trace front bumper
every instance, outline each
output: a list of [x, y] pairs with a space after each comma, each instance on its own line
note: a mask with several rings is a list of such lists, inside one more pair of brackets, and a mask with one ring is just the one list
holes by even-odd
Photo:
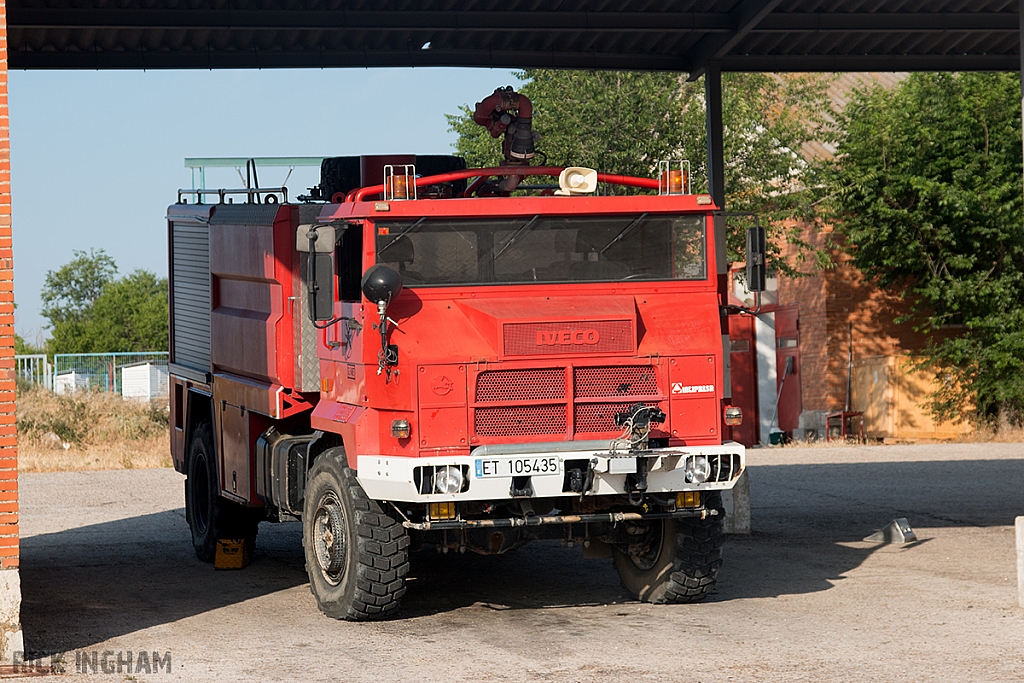
[[[401, 502], [491, 501], [521, 498], [512, 494], [513, 477], [477, 477], [477, 461], [490, 458], [528, 457], [550, 457], [559, 459], [559, 474], [530, 476], [531, 499], [579, 495], [566, 487], [566, 461], [593, 463], [593, 482], [587, 496], [628, 494], [627, 475], [636, 469], [636, 456], [609, 452], [608, 441], [600, 442], [561, 442], [549, 444], [526, 444], [518, 446], [485, 446], [476, 448], [469, 456], [442, 456], [414, 458], [362, 455], [357, 460], [357, 478], [370, 499]], [[745, 468], [745, 447], [733, 441], [720, 445], [651, 449], [639, 454], [645, 460], [647, 476], [647, 492], [656, 494], [686, 491], [730, 490]], [[422, 483], [423, 469], [446, 466], [460, 466], [469, 478], [462, 491], [454, 494], [424, 493]], [[703, 455], [712, 462], [712, 477], [703, 484], [687, 483], [684, 469], [687, 457]]]

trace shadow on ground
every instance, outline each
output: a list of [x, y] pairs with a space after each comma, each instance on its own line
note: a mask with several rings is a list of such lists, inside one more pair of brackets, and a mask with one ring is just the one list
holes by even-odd
[[[732, 537], [726, 547], [726, 560], [712, 601], [767, 597], [827, 590], [880, 546], [856, 542], [896, 517], [907, 517], [926, 543], [929, 528], [1011, 525], [1021, 508], [1020, 481], [1024, 480], [1024, 460], [974, 460], [928, 462], [763, 466], [750, 468], [755, 533], [748, 537]], [[122, 635], [306, 584], [299, 524], [262, 525], [254, 562], [241, 572], [218, 572], [193, 557], [182, 509], [28, 537], [22, 540], [23, 624], [28, 651], [44, 655], [80, 649]], [[496, 610], [615, 604], [628, 601], [610, 560], [584, 560], [579, 550], [546, 540], [500, 557], [423, 553], [414, 555], [408, 590], [400, 618], [409, 619], [480, 605]], [[294, 609], [313, 609], [311, 600], [296, 604]]]

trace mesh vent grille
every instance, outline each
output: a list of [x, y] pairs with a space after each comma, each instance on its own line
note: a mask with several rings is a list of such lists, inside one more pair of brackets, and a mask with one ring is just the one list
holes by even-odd
[[[666, 397], [659, 391], [658, 368], [652, 365], [574, 367], [572, 385], [567, 392], [565, 367], [495, 370], [481, 371], [476, 378], [474, 392], [474, 431], [477, 436], [511, 438], [525, 436], [553, 435], [568, 436], [568, 416], [573, 415], [573, 434], [618, 435], [622, 429], [614, 425], [614, 417], [638, 402], [657, 407]], [[545, 405], [520, 405], [526, 402], [544, 403]], [[730, 464], [724, 463], [727, 472]]]
[[[624, 412], [635, 403], [625, 402], [623, 403], [601, 403], [581, 404], [575, 405], [574, 432], [579, 433], [612, 433], [619, 434], [624, 429], [615, 425], [614, 420], [615, 414]], [[648, 402], [644, 405], [657, 406], [657, 402]]]
[[474, 426], [476, 434], [482, 436], [523, 436], [549, 434], [566, 434], [566, 411], [563, 405], [554, 406], [528, 406], [481, 408], [475, 409]]
[[481, 372], [477, 378], [476, 391], [476, 401], [481, 403], [550, 400], [564, 399], [566, 391], [564, 368], [551, 368], [549, 369], [490, 371]]
[[654, 366], [612, 366], [575, 368], [574, 391], [577, 398], [600, 398], [622, 396], [659, 396], [656, 373]]

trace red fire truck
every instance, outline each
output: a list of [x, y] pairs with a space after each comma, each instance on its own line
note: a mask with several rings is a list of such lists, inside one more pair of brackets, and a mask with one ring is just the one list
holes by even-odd
[[[589, 556], [612, 557], [625, 587], [640, 601], [689, 603], [706, 597], [721, 563], [722, 491], [731, 488], [744, 469], [744, 448], [725, 437], [739, 416], [725, 398], [724, 299], [715, 268], [715, 208], [709, 196], [689, 194], [686, 165], [669, 163], [654, 179], [618, 176], [583, 169], [530, 166], [533, 138], [523, 134], [525, 103], [500, 90], [496, 101], [481, 103], [492, 134], [505, 136], [506, 166], [467, 170], [460, 158], [399, 156], [327, 159], [315, 196], [289, 203], [285, 188], [201, 191], [191, 204], [186, 190], [169, 209], [171, 344], [171, 449], [176, 469], [185, 475], [186, 512], [197, 556], [211, 562], [218, 539], [243, 539], [252, 549], [260, 521], [302, 520], [307, 572], [318, 606], [331, 617], [359, 620], [393, 615], [404, 595], [410, 552], [425, 547], [499, 555], [532, 539], [557, 538], [579, 543]], [[598, 186], [641, 188], [646, 194], [596, 195]]]

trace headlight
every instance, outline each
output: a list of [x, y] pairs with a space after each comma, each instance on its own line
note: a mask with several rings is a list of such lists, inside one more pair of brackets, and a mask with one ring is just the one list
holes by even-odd
[[410, 437], [410, 426], [408, 420], [402, 419], [397, 419], [392, 421], [391, 428], [391, 433], [394, 438], [399, 439], [406, 439]]
[[701, 484], [707, 480], [710, 474], [710, 464], [707, 458], [702, 455], [698, 455], [688, 457], [684, 468], [686, 483]]
[[436, 469], [434, 476], [434, 489], [435, 493], [446, 494], [454, 494], [461, 490], [463, 483], [463, 475], [460, 466], [441, 466]]
[[742, 424], [743, 417], [741, 408], [733, 406], [726, 406], [724, 410], [724, 423], [728, 426], [738, 426]]

